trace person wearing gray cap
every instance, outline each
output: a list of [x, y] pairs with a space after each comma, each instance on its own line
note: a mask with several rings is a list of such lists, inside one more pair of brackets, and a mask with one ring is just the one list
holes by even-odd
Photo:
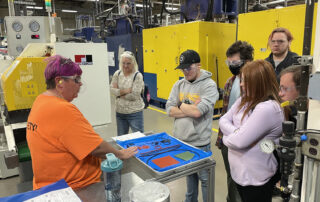
[[[212, 118], [215, 103], [218, 99], [219, 95], [216, 84], [211, 78], [213, 73], [201, 69], [200, 58], [199, 54], [193, 50], [186, 50], [180, 55], [179, 59], [180, 65], [174, 69], [179, 69], [184, 73], [184, 78], [175, 83], [172, 89], [166, 104], [166, 111], [169, 116], [174, 118], [174, 126], [173, 135], [177, 138], [200, 149], [208, 152], [211, 150]], [[208, 171], [202, 170], [200, 172], [187, 176], [187, 190], [185, 202], [198, 202], [198, 189], [199, 179], [201, 182], [203, 202], [208, 202], [207, 198], [208, 176], [209, 176]]]

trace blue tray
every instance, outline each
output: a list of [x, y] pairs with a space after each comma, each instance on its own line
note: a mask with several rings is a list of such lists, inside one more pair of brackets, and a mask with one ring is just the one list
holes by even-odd
[[[127, 148], [133, 146], [138, 146], [138, 152], [135, 156], [141, 161], [153, 169], [158, 172], [162, 172], [170, 170], [196, 161], [210, 157], [212, 154], [212, 152], [206, 152], [194, 147], [184, 143], [166, 133], [160, 133], [152, 135], [134, 139], [123, 141], [116, 140], [117, 144], [123, 148]], [[151, 161], [160, 158], [165, 157], [169, 156], [175, 159], [179, 163], [162, 168]], [[188, 152], [187, 151], [194, 154], [193, 158], [186, 161], [175, 156], [176, 155], [181, 153]]]

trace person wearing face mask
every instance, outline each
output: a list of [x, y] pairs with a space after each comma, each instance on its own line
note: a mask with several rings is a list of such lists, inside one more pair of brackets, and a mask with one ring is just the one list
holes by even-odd
[[[285, 28], [280, 27], [275, 29], [271, 32], [271, 33], [268, 39], [268, 46], [270, 47], [271, 51], [270, 55], [265, 60], [271, 63], [275, 71], [277, 76], [279, 75], [282, 70], [292, 65], [297, 63], [297, 58], [295, 57], [299, 56], [295, 53], [290, 51], [290, 47], [292, 40], [293, 42], [293, 37], [289, 30]], [[278, 79], [279, 81], [279, 76]]]
[[[222, 117], [231, 107], [240, 96], [241, 92], [240, 87], [240, 78], [239, 76], [241, 68], [248, 62], [253, 60], [254, 48], [248, 43], [244, 41], [237, 41], [231, 45], [228, 49], [226, 53], [227, 58], [226, 62], [228, 66], [230, 71], [234, 75], [228, 79], [226, 83], [224, 88], [223, 101], [223, 107], [221, 113]], [[216, 146], [221, 150], [227, 174], [227, 183], [228, 189], [227, 202], [241, 202], [241, 199], [236, 187], [236, 185], [232, 179], [230, 173], [230, 169], [228, 159], [228, 148], [223, 144], [222, 140], [223, 134], [221, 130], [219, 129], [218, 137], [216, 142]]]

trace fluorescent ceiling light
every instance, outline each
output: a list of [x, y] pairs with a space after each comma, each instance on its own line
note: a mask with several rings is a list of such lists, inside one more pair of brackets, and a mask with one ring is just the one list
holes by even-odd
[[39, 10], [43, 9], [43, 7], [33, 6], [26, 6], [27, 9], [35, 9]]
[[170, 5], [176, 6], [180, 6], [180, 4], [172, 3], [166, 3], [164, 4], [169, 5], [172, 6]]
[[[164, 4], [167, 5], [171, 6], [171, 5], [179, 7], [181, 5], [176, 3], [171, 3], [167, 2], [167, 3]], [[161, 5], [164, 3], [160, 2], [151, 2], [154, 4], [161, 4]]]
[[169, 11], [172, 10], [178, 10], [178, 8], [168, 7], [165, 8]]
[[60, 11], [68, 13], [77, 13], [79, 11], [73, 10], [67, 10], [63, 9]]
[[[136, 7], [141, 7], [142, 9], [143, 5], [144, 4], [136, 4], [135, 3]], [[148, 5], [147, 5], [148, 7], [150, 6]]]

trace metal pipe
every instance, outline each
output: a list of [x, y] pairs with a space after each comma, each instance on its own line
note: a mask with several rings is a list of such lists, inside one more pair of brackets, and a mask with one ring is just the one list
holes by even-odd
[[291, 1], [293, 0], [278, 0], [274, 1], [261, 4], [265, 6], [270, 5], [277, 4], [285, 2]]
[[307, 184], [307, 181], [306, 181], [308, 173], [307, 172], [307, 167], [308, 157], [306, 156], [304, 156], [303, 174], [302, 178], [303, 178], [302, 182], [301, 193], [301, 202], [305, 202], [306, 201], [305, 196], [305, 192]]
[[98, 4], [98, 0], [95, 0], [95, 9], [96, 13], [101, 13], [99, 11]]
[[320, 71], [320, 38], [320, 3], [318, 0], [317, 16], [316, 20], [315, 33], [314, 48], [313, 61], [314, 67], [313, 72], [318, 71]]
[[290, 202], [299, 202], [300, 200], [300, 184], [302, 172], [302, 165], [303, 167], [302, 161], [302, 157], [301, 146], [300, 146], [296, 148], [296, 156], [294, 170], [294, 177], [292, 189], [292, 192], [290, 196]]
[[13, 1], [15, 0], [8, 0], [8, 4], [9, 16], [15, 16], [14, 2]]
[[303, 55], [310, 55], [311, 49], [312, 30], [313, 23], [314, 7], [314, 0], [310, 0], [309, 3], [306, 3], [306, 7], [305, 22], [304, 36], [303, 47]]
[[52, 3], [53, 13], [55, 13], [55, 5], [54, 0], [52, 0]]
[[238, 13], [246, 13], [247, 11], [248, 4], [247, 0], [239, 0], [238, 11]]
[[144, 22], [144, 28], [148, 28], [149, 27], [148, 20], [148, 7], [147, 0], [143, 0], [143, 16], [144, 20], [143, 18]]
[[310, 201], [310, 197], [312, 188], [312, 180], [313, 176], [312, 169], [313, 171], [312, 167], [313, 169], [314, 160], [308, 157], [307, 172], [308, 172], [307, 179], [307, 183], [306, 187], [305, 198], [306, 202], [311, 202], [313, 201]]
[[119, 16], [121, 13], [120, 9], [121, 10], [120, 0], [118, 0], [118, 12]]
[[298, 111], [297, 114], [297, 127], [296, 125], [297, 130], [301, 130], [305, 129], [306, 111]]
[[315, 168], [314, 173], [316, 173], [316, 178], [313, 180], [315, 180], [315, 184], [314, 188], [315, 192], [315, 197], [314, 201], [320, 201], [320, 192], [317, 190], [320, 190], [320, 162], [318, 161], [316, 162], [315, 163]]

